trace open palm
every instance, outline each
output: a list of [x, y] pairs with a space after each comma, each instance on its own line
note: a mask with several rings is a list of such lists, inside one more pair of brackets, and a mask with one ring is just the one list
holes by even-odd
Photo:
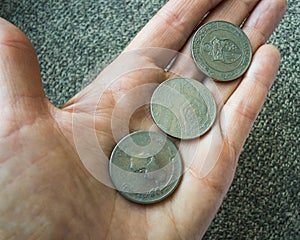
[[[284, 0], [271, 1], [263, 0], [242, 1], [238, 0], [202, 0], [198, 1], [170, 0], [146, 26], [118, 58], [100, 74], [96, 80], [75, 96], [61, 109], [54, 107], [44, 96], [37, 59], [31, 44], [19, 30], [4, 20], [0, 20], [0, 103], [1, 109], [0, 124], [0, 239], [185, 239], [198, 239], [204, 234], [220, 205], [232, 181], [238, 158], [246, 138], [270, 88], [278, 70], [280, 56], [276, 48], [264, 44], [273, 31], [285, 12], [286, 4]], [[151, 119], [147, 105], [154, 89], [159, 83], [176, 76], [190, 77], [202, 81], [212, 92], [218, 104], [218, 117], [212, 129], [203, 137], [193, 140], [177, 142], [184, 162], [185, 168], [181, 183], [175, 193], [169, 198], [158, 204], [143, 206], [129, 202], [120, 196], [111, 186], [108, 174], [107, 159], [116, 142], [128, 132], [141, 129], [157, 130]], [[250, 68], [242, 79], [226, 83], [216, 82], [206, 77], [195, 67], [190, 56], [190, 39], [196, 27], [209, 10], [210, 14], [203, 21], [224, 20], [240, 25], [248, 17], [242, 28], [248, 36], [255, 54]], [[173, 65], [168, 63], [177, 56]], [[168, 66], [168, 71], [163, 70]]]

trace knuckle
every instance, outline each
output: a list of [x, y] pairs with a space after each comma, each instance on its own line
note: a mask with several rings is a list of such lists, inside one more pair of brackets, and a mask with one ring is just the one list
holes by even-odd
[[241, 4], [242, 2], [247, 8], [251, 8], [253, 4], [253, 0], [241, 0]]
[[21, 50], [31, 50], [32, 52], [33, 47], [30, 41], [22, 31], [15, 26], [5, 21], [3, 25], [1, 22], [5, 20], [1, 19], [0, 20], [1, 25], [0, 28], [0, 46], [3, 48], [11, 48]]
[[159, 16], [165, 24], [169, 26], [176, 32], [180, 34], [183, 34], [185, 29], [184, 30], [183, 23], [183, 19], [181, 15], [177, 12], [167, 9], [169, 10], [162, 11], [158, 13]]
[[285, 11], [288, 6], [288, 1], [286, 0], [280, 0], [280, 3], [283, 9], [284, 9]]

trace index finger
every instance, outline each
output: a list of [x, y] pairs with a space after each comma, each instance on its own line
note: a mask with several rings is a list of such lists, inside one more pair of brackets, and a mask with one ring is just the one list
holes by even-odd
[[125, 51], [143, 48], [156, 47], [169, 49], [177, 51], [180, 50], [206, 13], [223, 0], [170, 0], [148, 23], [138, 34], [125, 50]]

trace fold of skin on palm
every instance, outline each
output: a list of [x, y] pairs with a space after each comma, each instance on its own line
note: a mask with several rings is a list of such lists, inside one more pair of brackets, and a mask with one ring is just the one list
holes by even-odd
[[[101, 73], [97, 79], [73, 98], [61, 109], [56, 108], [45, 98], [42, 88], [38, 64], [33, 48], [22, 33], [4, 20], [0, 20], [0, 106], [2, 110], [0, 117], [0, 239], [40, 238], [47, 239], [84, 239], [89, 237], [93, 239], [162, 239], [197, 239], [203, 235], [221, 203], [231, 183], [241, 149], [277, 73], [280, 57], [278, 52], [273, 46], [263, 45], [277, 25], [285, 12], [286, 4], [285, 0], [253, 0], [197, 1], [171, 0], [145, 27], [119, 57]], [[218, 103], [218, 117], [211, 131], [199, 139], [177, 142], [185, 165], [185, 170], [180, 186], [171, 197], [161, 203], [149, 206], [142, 206], [131, 203], [124, 199], [112, 188], [107, 171], [107, 162], [109, 154], [116, 142], [127, 132], [142, 129], [157, 130], [150, 117], [149, 110], [144, 105], [148, 103], [152, 92], [159, 83], [174, 76], [190, 77], [201, 81], [210, 89]], [[255, 54], [251, 66], [243, 78], [229, 83], [214, 82], [198, 71], [192, 61], [189, 50], [190, 38], [194, 30], [209, 10], [211, 14], [203, 21], [224, 20], [240, 25], [248, 17], [243, 27], [251, 42]], [[163, 70], [177, 53], [178, 57], [168, 73]]]

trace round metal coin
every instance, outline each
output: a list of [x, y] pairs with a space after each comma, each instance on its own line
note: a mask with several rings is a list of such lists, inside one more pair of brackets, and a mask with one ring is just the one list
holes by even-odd
[[249, 40], [245, 33], [238, 27], [228, 22], [222, 21], [214, 21], [206, 24], [199, 28], [199, 30], [194, 35], [192, 43], [192, 54], [195, 62], [199, 69], [208, 76], [216, 80], [223, 81], [228, 81], [236, 79], [245, 73], [250, 64], [252, 56], [252, 48]]
[[116, 146], [111, 155], [109, 168], [112, 181], [117, 190], [126, 198], [136, 203], [147, 204], [159, 202], [169, 196], [175, 189], [179, 183], [182, 171], [182, 164], [180, 155], [176, 147], [167, 136], [160, 133], [147, 131], [138, 131], [124, 137]]
[[202, 84], [196, 80], [185, 78], [175, 78], [166, 81], [159, 85], [157, 89], [153, 93], [150, 104], [151, 114], [158, 127], [171, 136], [182, 139], [192, 139], [200, 136], [207, 132], [210, 129], [214, 122], [216, 117], [216, 103], [210, 91]]

